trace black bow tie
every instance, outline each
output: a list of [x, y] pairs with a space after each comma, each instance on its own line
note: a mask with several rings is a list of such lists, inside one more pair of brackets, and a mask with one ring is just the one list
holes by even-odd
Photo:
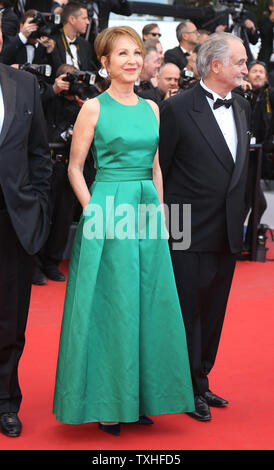
[[228, 108], [232, 105], [233, 101], [233, 98], [229, 99], [222, 99], [218, 98], [214, 103], [213, 105], [213, 109], [216, 109], [222, 106], [226, 106], [224, 107]]
[[73, 45], [77, 46], [78, 44], [78, 38], [73, 39], [75, 40], [69, 41], [69, 45]]
[[[224, 106], [227, 108], [229, 108], [231, 106], [233, 102], [233, 98], [229, 99], [222, 99], [218, 98], [214, 103], [213, 105], [213, 109], [217, 109], [222, 106]], [[214, 101], [214, 99], [212, 93], [208, 92], [207, 90], [202, 87], [201, 87], [206, 96], [207, 96]]]

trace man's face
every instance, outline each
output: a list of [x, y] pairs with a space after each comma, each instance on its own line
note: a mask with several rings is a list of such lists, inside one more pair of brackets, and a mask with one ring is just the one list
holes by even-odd
[[227, 63], [223, 64], [224, 63], [219, 62], [219, 71], [216, 77], [217, 81], [228, 91], [230, 91], [235, 88], [241, 85], [244, 77], [249, 73], [246, 66], [247, 57], [246, 52], [244, 45], [240, 42], [235, 40], [230, 40], [229, 43], [230, 51], [230, 55]]
[[158, 88], [163, 95], [167, 95], [165, 94], [170, 90], [174, 89], [178, 89], [179, 83], [180, 74], [180, 70], [176, 65], [172, 64], [166, 64], [161, 71], [158, 82]]
[[186, 25], [186, 30], [184, 31], [182, 35], [182, 39], [189, 44], [189, 45], [194, 47], [199, 41], [199, 34], [195, 25], [191, 22], [187, 22]]
[[88, 17], [87, 10], [83, 8], [80, 9], [80, 14], [79, 14], [76, 16], [72, 16], [72, 24], [74, 28], [76, 33], [81, 34], [85, 34], [87, 29], [88, 24], [89, 26], [89, 21]]
[[145, 57], [144, 64], [144, 69], [143, 71], [145, 76], [147, 80], [149, 80], [154, 77], [155, 77], [157, 71], [160, 65], [159, 60], [159, 55], [157, 51], [151, 50], [147, 56]]
[[252, 89], [256, 89], [264, 86], [267, 80], [267, 75], [265, 67], [261, 64], [254, 64], [250, 69], [248, 73], [248, 80], [252, 86]]

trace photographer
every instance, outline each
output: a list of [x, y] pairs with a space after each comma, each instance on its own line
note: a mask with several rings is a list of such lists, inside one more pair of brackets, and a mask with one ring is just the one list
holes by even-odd
[[89, 24], [89, 20], [87, 10], [84, 4], [77, 2], [71, 2], [64, 6], [62, 17], [63, 28], [58, 33], [55, 37], [55, 47], [52, 53], [53, 69], [53, 75], [55, 78], [57, 69], [64, 63], [72, 65], [77, 69], [82, 70], [93, 71], [97, 69], [97, 68], [92, 59], [92, 49], [88, 41], [80, 36], [85, 34]]
[[218, 14], [215, 21], [211, 23], [210, 28], [212, 32], [216, 32], [221, 31], [230, 32], [239, 37], [243, 40], [247, 52], [248, 62], [254, 60], [249, 44], [256, 45], [259, 39], [259, 33], [256, 24], [256, 19], [254, 14], [244, 8], [247, 5], [256, 5], [256, 0], [223, 0], [219, 2], [227, 7], [222, 13]]
[[48, 37], [44, 36], [40, 36], [38, 32], [39, 28], [38, 24], [34, 20], [38, 12], [35, 10], [28, 10], [23, 16], [20, 25], [20, 32], [14, 37], [9, 40], [6, 45], [4, 41], [4, 47], [2, 55], [2, 62], [8, 65], [17, 64], [21, 65], [25, 63], [46, 64], [52, 64], [52, 59], [51, 54], [54, 48], [54, 41]]
[[[272, 153], [273, 123], [274, 97], [274, 89], [269, 86], [266, 67], [264, 63], [259, 61], [254, 61], [249, 64], [248, 71], [247, 83], [244, 88], [235, 90], [244, 96], [250, 103], [252, 112], [251, 125], [251, 130], [253, 138], [251, 143], [263, 144], [263, 168], [269, 157], [269, 153]], [[257, 163], [256, 159], [251, 153], [250, 157], [249, 170], [247, 186], [247, 199], [246, 216], [253, 204], [254, 183], [257, 169]], [[259, 204], [258, 225], [262, 216], [266, 209], [267, 205], [265, 197], [261, 188], [259, 190]], [[245, 240], [245, 248], [248, 252], [251, 244], [252, 228], [252, 212], [250, 213]]]
[[[49, 236], [45, 244], [36, 259], [36, 265], [32, 282], [39, 285], [44, 284], [48, 278], [57, 281], [64, 281], [65, 277], [63, 273], [59, 271], [58, 266], [62, 258], [66, 245], [70, 227], [75, 215], [76, 204], [76, 200], [67, 176], [71, 139], [73, 131], [73, 127], [84, 100], [88, 97], [93, 97], [98, 93], [96, 87], [92, 85], [88, 86], [78, 80], [79, 71], [71, 65], [64, 64], [58, 69], [56, 79], [53, 87], [55, 95], [44, 104], [44, 112], [47, 124], [48, 141], [52, 144], [60, 144], [58, 148], [51, 150], [54, 164], [51, 188], [50, 201], [52, 212], [51, 228]], [[89, 157], [87, 163], [86, 173], [89, 173], [90, 185], [93, 177], [92, 172], [91, 157]]]

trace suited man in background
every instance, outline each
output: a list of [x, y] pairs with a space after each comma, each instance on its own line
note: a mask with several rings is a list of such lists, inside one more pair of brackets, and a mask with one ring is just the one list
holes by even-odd
[[2, 56], [2, 62], [8, 65], [17, 64], [21, 65], [26, 63], [43, 64], [51, 64], [51, 53], [53, 50], [55, 45], [53, 40], [46, 37], [34, 38], [32, 37], [38, 29], [38, 25], [32, 21], [38, 10], [28, 10], [22, 17], [20, 23], [20, 32], [9, 40], [8, 42], [4, 41]]
[[[17, 415], [22, 399], [18, 378], [18, 365], [24, 346], [26, 325], [30, 301], [32, 268], [32, 255], [38, 251], [46, 240], [49, 230], [49, 217], [48, 199], [52, 169], [40, 96], [36, 78], [31, 74], [0, 64], [0, 211], [0, 377], [0, 431], [11, 437], [19, 436], [21, 431], [21, 423]], [[0, 50], [2, 46], [2, 35], [0, 30]]]
[[166, 51], [164, 55], [164, 62], [169, 63], [173, 63], [179, 67], [181, 71], [185, 68], [188, 61], [188, 56], [191, 54], [197, 43], [199, 43], [199, 33], [195, 25], [189, 20], [184, 20], [176, 27], [176, 34], [179, 44], [179, 45], [173, 48]]
[[[249, 141], [249, 129], [250, 109], [247, 100], [235, 94], [231, 98], [231, 90], [241, 85], [243, 78], [247, 73], [246, 63], [247, 55], [241, 39], [230, 34], [231, 33], [213, 33], [200, 47], [197, 58], [197, 68], [202, 80], [190, 89], [163, 102], [161, 107], [160, 146], [160, 162], [163, 174], [165, 201], [171, 214], [172, 204], [179, 205], [180, 222], [179, 226], [181, 233], [174, 233], [174, 219], [170, 221], [170, 244], [175, 276], [186, 330], [195, 401], [195, 411], [189, 415], [197, 420], [206, 421], [211, 419], [210, 406], [224, 407], [229, 402], [210, 391], [208, 375], [214, 364], [217, 352], [237, 255], [242, 248]], [[191, 204], [191, 243], [184, 245], [182, 236], [183, 217], [184, 204]]]
[[93, 61], [92, 49], [88, 41], [81, 37], [86, 31], [89, 24], [89, 20], [87, 10], [85, 5], [78, 2], [70, 2], [63, 8], [62, 18], [63, 28], [55, 37], [55, 46], [52, 53], [52, 62], [53, 70], [52, 74], [55, 78], [57, 69], [63, 64], [73, 65], [77, 69], [85, 71], [96, 71], [97, 67]]

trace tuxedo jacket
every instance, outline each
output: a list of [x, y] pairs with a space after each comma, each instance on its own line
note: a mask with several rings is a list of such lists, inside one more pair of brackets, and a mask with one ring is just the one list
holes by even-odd
[[[97, 68], [93, 61], [93, 54], [92, 49], [89, 42], [80, 36], [78, 36], [77, 40], [79, 45], [78, 52], [79, 57], [81, 65], [80, 68], [83, 71], [96, 71]], [[53, 68], [52, 75], [54, 77], [59, 66], [66, 63], [66, 49], [62, 37], [61, 32], [55, 36], [55, 47], [51, 55], [51, 64]]]
[[177, 65], [180, 69], [181, 70], [186, 66], [187, 62], [187, 58], [179, 45], [175, 47], [166, 51], [164, 55], [164, 62], [167, 63], [173, 63]]
[[[26, 46], [20, 39], [18, 35], [10, 39], [4, 46], [2, 54], [2, 62], [8, 65], [17, 64], [21, 65], [27, 63], [27, 53]], [[38, 43], [38, 46], [34, 48], [34, 53], [33, 64], [51, 64], [51, 54], [47, 54], [46, 48], [42, 45]]]
[[4, 120], [0, 136], [0, 186], [2, 190], [9, 215], [14, 229], [21, 244], [30, 255], [39, 251], [48, 236], [49, 228], [49, 221], [48, 198], [52, 168], [46, 133], [46, 127], [42, 109], [39, 91], [36, 78], [30, 73], [18, 70], [0, 63], [0, 80], [4, 104]]
[[238, 141], [237, 154], [235, 163], [201, 86], [198, 82], [193, 88], [164, 101], [161, 105], [160, 136], [159, 152], [164, 184], [165, 203], [171, 208], [171, 204], [179, 204], [180, 212], [180, 230], [182, 230], [182, 222], [183, 204], [191, 204], [191, 242], [190, 251], [203, 251], [218, 252], [223, 251], [236, 253], [242, 250], [243, 227], [245, 208], [245, 190], [248, 166], [250, 108], [248, 103], [242, 96], [234, 94], [233, 109], [237, 131]]

